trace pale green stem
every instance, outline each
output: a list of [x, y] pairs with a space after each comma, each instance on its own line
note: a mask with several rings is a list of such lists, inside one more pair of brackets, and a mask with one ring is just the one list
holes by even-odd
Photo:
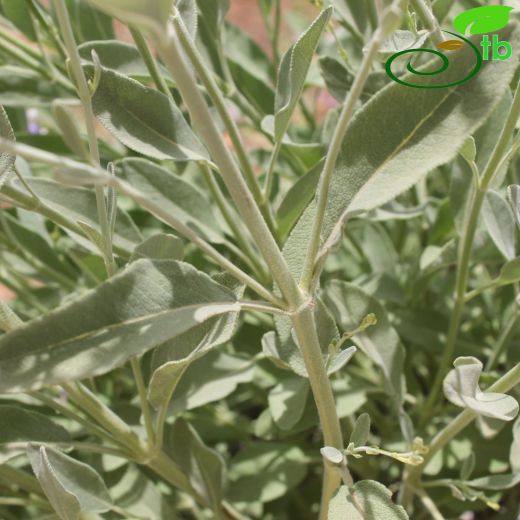
[[[428, 447], [429, 451], [425, 454], [423, 463], [412, 468], [407, 474], [403, 483], [403, 488], [402, 503], [405, 508], [409, 506], [415, 489], [420, 486], [420, 480], [424, 470], [433, 457], [476, 418], [478, 414], [470, 409], [466, 409], [455, 418], [443, 429], [435, 435]], [[486, 392], [495, 393], [507, 393], [520, 383], [520, 362], [486, 390]]]
[[[92, 163], [96, 166], [100, 166], [100, 157], [98, 143], [96, 133], [96, 122], [93, 110], [90, 89], [81, 65], [81, 58], [80, 58], [67, 9], [64, 0], [53, 0], [53, 4], [55, 8], [60, 27], [62, 32], [70, 62], [71, 67], [75, 78], [78, 94], [84, 109], [88, 137], [89, 147]], [[106, 204], [104, 190], [103, 186], [95, 186], [96, 201], [101, 231], [104, 239], [104, 259], [107, 272], [109, 276], [113, 276], [115, 269], [112, 242], [112, 235], [109, 224]]]
[[173, 101], [173, 96], [163, 76], [160, 71], [154, 58], [144, 38], [139, 30], [134, 27], [130, 27], [131, 34], [145, 64], [158, 90]]
[[442, 31], [436, 18], [431, 10], [424, 0], [410, 0], [413, 7], [426, 29], [431, 33], [430, 35], [434, 43], [437, 44], [445, 41]]
[[[330, 382], [326, 370], [316, 330], [316, 324], [312, 306], [310, 302], [292, 315], [292, 322], [305, 363], [319, 416], [324, 439], [324, 445], [343, 450], [343, 439], [339, 420], [337, 414], [336, 406]], [[322, 493], [320, 520], [326, 520], [329, 502], [340, 483], [341, 477], [333, 468], [324, 463], [324, 479]]]
[[458, 257], [454, 307], [450, 316], [450, 323], [447, 340], [431, 391], [423, 409], [422, 424], [428, 420], [438, 399], [444, 378], [454, 355], [463, 311], [465, 305], [466, 291], [470, 268], [471, 253], [480, 213], [488, 188], [501, 167], [503, 159], [507, 152], [507, 148], [515, 129], [520, 113], [520, 82], [517, 86], [510, 112], [495, 148], [483, 173], [479, 185], [475, 191], [462, 234]]
[[296, 307], [300, 299], [300, 291], [290, 272], [286, 262], [250, 190], [226, 145], [206, 102], [198, 88], [197, 83], [191, 71], [184, 60], [180, 42], [174, 27], [170, 24], [165, 38], [159, 44], [162, 57], [174, 79], [192, 118], [192, 124], [202, 137], [213, 159], [217, 165], [228, 190], [245, 223], [248, 227], [276, 282], [290, 305]]
[[300, 284], [306, 290], [311, 289], [316, 259], [321, 243], [321, 235], [328, 203], [329, 192], [335, 166], [342, 146], [343, 140], [359, 99], [362, 93], [377, 53], [385, 38], [383, 30], [379, 27], [375, 32], [368, 49], [364, 56], [358, 73], [345, 101], [334, 132], [320, 179], [316, 200], [316, 214], [314, 220]]
[[426, 510], [430, 513], [432, 520], [446, 520], [437, 507], [435, 503], [427, 493], [424, 489], [420, 489], [415, 490], [421, 501]]
[[[176, 15], [173, 24], [179, 41], [190, 60], [213, 102], [224, 124], [235, 149], [239, 162], [245, 175], [248, 187], [256, 203], [260, 207], [262, 214], [266, 221], [270, 230], [274, 230], [275, 226], [269, 206], [263, 195], [261, 190], [247, 151], [244, 144], [237, 126], [235, 122], [228, 111], [224, 97], [210, 71], [196, 47], [192, 41], [180, 16]], [[170, 37], [170, 43], [173, 39], [174, 38]], [[174, 70], [170, 72], [174, 75]]]
[[272, 153], [270, 159], [266, 175], [265, 185], [264, 192], [264, 198], [269, 201], [271, 196], [273, 186], [274, 176], [274, 169], [282, 147], [282, 139], [281, 141], [276, 142]]
[[146, 387], [139, 359], [135, 357], [131, 359], [131, 365], [136, 385], [137, 386], [141, 409], [146, 430], [148, 443], [152, 447], [155, 443], [155, 434], [152, 416], [147, 397]]
[[265, 280], [270, 276], [266, 272], [265, 267], [258, 259], [258, 253], [252, 247], [248, 238], [246, 237], [237, 221], [237, 215], [233, 213], [218, 183], [214, 177], [208, 164], [206, 163], [200, 163], [200, 167], [205, 181], [211, 194], [221, 213], [233, 234], [239, 246], [245, 254], [249, 261], [251, 267], [255, 272], [259, 276]]

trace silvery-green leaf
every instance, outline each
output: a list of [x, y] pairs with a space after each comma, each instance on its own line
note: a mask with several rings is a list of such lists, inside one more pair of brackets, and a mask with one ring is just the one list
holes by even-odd
[[204, 193], [178, 175], [174, 174], [146, 159], [128, 158], [118, 163], [118, 170], [120, 170], [120, 177], [127, 181], [149, 199], [173, 215], [179, 220], [199, 233], [212, 242], [218, 243], [223, 241], [222, 233], [219, 228], [212, 207]]
[[52, 104], [52, 109], [53, 115], [60, 130], [64, 141], [71, 150], [73, 152], [81, 159], [88, 162], [89, 158], [89, 154], [85, 140], [81, 137], [77, 122], [70, 108], [70, 104], [63, 100], [55, 100]]
[[477, 414], [506, 421], [510, 421], [514, 419], [518, 413], [519, 405], [515, 398], [506, 394], [482, 392], [478, 384], [482, 371], [483, 364], [477, 359], [473, 357], [458, 357], [454, 363], [454, 369], [450, 371], [444, 380], [443, 387], [446, 398], [455, 405], [472, 410]]
[[230, 1], [228, 0], [196, 0], [198, 6], [200, 10], [200, 16], [201, 22], [212, 37], [218, 39], [221, 33], [222, 27], [224, 23], [224, 17], [229, 9]]
[[[165, 343], [154, 350], [151, 366], [154, 370], [148, 386], [148, 397], [152, 405], [157, 408], [169, 402], [188, 366], [204, 355], [210, 350], [230, 340], [237, 328], [239, 312], [231, 312], [217, 317], [213, 318]], [[228, 275], [216, 275], [215, 280], [233, 291], [237, 299], [243, 296], [244, 288]], [[213, 376], [216, 361], [214, 357], [207, 359], [201, 366], [196, 366], [192, 372], [196, 374], [209, 364], [211, 368], [205, 375], [205, 381], [209, 384]], [[227, 388], [233, 390], [243, 375], [239, 374], [237, 379], [233, 375], [227, 379]], [[186, 380], [175, 397], [180, 402], [186, 395]], [[200, 405], [200, 401], [194, 395], [186, 405]], [[206, 395], [202, 391], [201, 396]]]
[[175, 236], [170, 234], [158, 234], [152, 236], [137, 246], [132, 255], [130, 261], [134, 261], [145, 258], [153, 260], [182, 260], [184, 255], [184, 248], [182, 240]]
[[465, 458], [461, 467], [460, 472], [460, 479], [464, 481], [469, 479], [475, 467], [475, 455], [472, 451], [469, 456]]
[[[91, 189], [64, 186], [52, 180], [36, 178], [25, 178], [26, 181], [44, 203], [56, 212], [55, 223], [62, 224], [58, 215], [63, 214], [75, 222], [81, 221], [87, 224], [92, 228], [100, 231], [97, 213], [95, 193]], [[118, 208], [114, 235], [113, 239], [116, 252], [126, 258], [130, 257], [131, 252], [142, 239], [140, 232], [126, 212]], [[3, 191], [8, 195], [10, 186], [20, 191], [26, 191], [19, 179], [13, 179], [12, 183], [4, 187]], [[76, 233], [69, 231], [73, 238], [88, 249], [93, 247], [90, 242]], [[34, 210], [38, 212], [39, 207]]]
[[333, 464], [341, 464], [344, 460], [345, 456], [341, 451], [333, 447], [326, 446], [320, 449], [320, 452], [325, 459], [329, 462]]
[[13, 405], [0, 405], [0, 415], [2, 423], [0, 429], [0, 444], [35, 442], [50, 443], [63, 443], [70, 442], [71, 438], [69, 433], [61, 426], [53, 421], [44, 414]]
[[129, 359], [182, 334], [213, 317], [239, 310], [239, 305], [233, 293], [190, 265], [175, 261], [158, 261], [140, 260], [131, 264], [127, 269], [70, 303], [24, 325], [0, 338], [0, 392], [22, 392], [77, 379], [103, 374], [123, 364]]
[[335, 317], [337, 322], [343, 331], [347, 332], [355, 330], [369, 313], [375, 313], [378, 323], [353, 337], [353, 342], [382, 369], [387, 390], [395, 400], [396, 404], [400, 404], [404, 396], [404, 350], [396, 331], [391, 325], [385, 310], [377, 301], [357, 286], [336, 280], [330, 284], [325, 293], [325, 301]]
[[288, 127], [290, 119], [303, 91], [307, 74], [310, 66], [313, 55], [317, 47], [322, 34], [330, 19], [332, 12], [332, 8], [324, 9], [313, 23], [292, 47], [286, 52], [281, 61], [279, 71], [275, 102], [275, 138], [277, 142], [281, 141]]
[[346, 486], [342, 486], [331, 501], [329, 507], [328, 520], [406, 520], [409, 518], [402, 506], [396, 505], [392, 500], [392, 493], [385, 486], [378, 482], [371, 480], [364, 480], [357, 482], [351, 490]]
[[179, 14], [186, 28], [189, 35], [195, 40], [197, 33], [198, 17], [196, 0], [179, 0], [176, 5]]
[[288, 431], [292, 429], [298, 422], [301, 418], [305, 409], [310, 388], [308, 380], [300, 377], [293, 377], [283, 380], [270, 390], [268, 398], [269, 409], [275, 422], [280, 429]]
[[81, 512], [103, 513], [109, 511], [112, 506], [112, 501], [103, 480], [95, 470], [85, 464], [49, 447], [32, 445], [27, 448], [27, 452], [32, 468], [42, 487], [47, 498], [60, 518], [64, 520], [78, 520]]
[[118, 18], [125, 23], [131, 25], [135, 25], [160, 35], [164, 31], [169, 18], [172, 13], [173, 0], [111, 0], [107, 2], [103, 0], [87, 0], [92, 6], [109, 15]]
[[464, 143], [459, 152], [468, 162], [474, 161], [476, 159], [477, 151], [475, 142], [474, 138], [470, 136]]
[[[14, 167], [15, 161], [15, 157], [7, 153], [3, 152], [0, 155], [0, 190], [3, 185], [8, 179]], [[3, 107], [0, 105], [0, 137], [10, 140], [15, 140], [14, 132], [12, 128], [7, 115]]]
[[483, 219], [489, 234], [496, 246], [505, 258], [509, 260], [513, 259], [516, 255], [515, 248], [515, 226], [514, 217], [510, 207], [505, 199], [498, 193], [492, 190], [487, 190], [482, 210]]
[[[518, 63], [518, 55], [509, 60], [501, 62], [500, 67], [492, 66], [492, 60], [485, 62], [479, 74], [472, 80], [451, 89], [411, 88], [395, 83], [383, 89], [359, 110], [349, 125], [331, 182], [322, 235], [323, 241], [320, 257], [321, 263], [341, 236], [344, 221], [350, 217], [384, 204], [406, 191], [436, 168], [454, 158], [463, 144], [487, 119], [508, 87]], [[314, 200], [303, 214], [284, 246], [284, 254], [296, 276], [301, 273], [305, 256], [300, 253], [307, 245], [315, 217], [316, 206]], [[429, 76], [406, 76], [407, 80], [425, 86], [458, 80], [474, 68], [475, 54], [468, 44], [458, 51], [451, 61], [447, 77]], [[520, 31], [517, 25], [511, 25], [498, 34], [500, 38], [509, 41], [514, 48], [520, 47]], [[427, 70], [439, 67], [436, 60], [434, 64], [427, 64]], [[387, 121], [392, 121], [392, 132], [387, 131]]]
[[350, 360], [357, 351], [356, 346], [352, 346], [347, 348], [332, 356], [332, 358], [328, 360], [327, 365], [327, 374], [330, 375], [335, 373], [343, 368]]
[[168, 451], [173, 459], [187, 476], [192, 487], [199, 496], [216, 511], [220, 511], [226, 482], [225, 465], [223, 458], [218, 452], [206, 446], [192, 426], [182, 419], [177, 419], [172, 429], [168, 440], [170, 447]]
[[[92, 51], [95, 51], [100, 63], [104, 68], [113, 70], [125, 76], [141, 81], [145, 80], [150, 81], [151, 79], [149, 70], [146, 66], [137, 47], [128, 43], [117, 40], [100, 40], [96, 41], [89, 41], [79, 46], [78, 51], [82, 59], [87, 62], [92, 62]], [[166, 81], [173, 83], [169, 73], [162, 64], [158, 64], [159, 71]]]
[[518, 418], [513, 425], [513, 441], [511, 445], [509, 459], [510, 465], [513, 473], [520, 473], [520, 418]]
[[233, 355], [215, 349], [189, 364], [185, 372], [181, 376], [174, 390], [174, 397], [170, 403], [169, 414], [174, 415], [185, 410], [191, 410], [213, 402], [222, 400], [234, 392], [239, 384], [251, 382], [253, 378], [254, 366], [250, 360]]
[[520, 482], [520, 473], [516, 473], [514, 474], [504, 474], [492, 475], [471, 480], [465, 483], [468, 485], [475, 488], [487, 490], [503, 490], [510, 489], [515, 486]]
[[507, 189], [507, 198], [511, 207], [517, 225], [520, 227], [520, 185], [510, 185]]
[[349, 443], [354, 443], [355, 447], [365, 445], [367, 441], [370, 434], [370, 430], [371, 422], [370, 417], [368, 413], [363, 413], [357, 418], [352, 431], [350, 438]]
[[515, 283], [520, 280], [520, 257], [518, 257], [509, 261], [503, 266], [501, 270], [497, 281], [502, 285], [510, 284]]
[[274, 443], [251, 443], [243, 447], [238, 454], [232, 459], [228, 475], [229, 483], [228, 498], [238, 505], [256, 501], [264, 503], [270, 502], [283, 496], [289, 491], [296, 488], [304, 479], [308, 470], [308, 462], [305, 454], [300, 447], [289, 444], [282, 444]]
[[[416, 49], [421, 48], [426, 42], [429, 36], [428, 31], [424, 30], [421, 31], [417, 34], [407, 30], [397, 30], [388, 38], [384, 41], [378, 52], [378, 54], [381, 59], [385, 59], [398, 52], [413, 48]], [[364, 53], [368, 50], [368, 45], [363, 48]]]
[[[100, 67], [100, 79], [92, 98], [92, 103], [95, 115], [107, 130], [116, 138], [129, 148], [148, 157], [160, 160], [172, 159], [177, 161], [204, 160], [208, 158], [206, 151], [189, 126], [181, 112], [168, 97], [155, 89], [147, 87], [138, 82], [111, 69]], [[94, 76], [94, 66], [86, 64], [83, 68], [90, 79]]]

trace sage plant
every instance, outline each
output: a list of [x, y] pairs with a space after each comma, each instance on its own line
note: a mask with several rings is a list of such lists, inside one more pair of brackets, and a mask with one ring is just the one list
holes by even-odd
[[0, 284], [0, 519], [194, 519], [350, 520], [474, 518], [519, 518], [520, 424], [518, 414], [520, 293], [518, 149], [520, 28], [510, 1], [494, 6], [478, 0], [299, 0], [291, 10], [280, 0], [248, 2], [265, 25], [269, 48], [260, 47], [248, 31], [231, 23], [227, 12], [246, 0], [2, 0], [0, 28]]

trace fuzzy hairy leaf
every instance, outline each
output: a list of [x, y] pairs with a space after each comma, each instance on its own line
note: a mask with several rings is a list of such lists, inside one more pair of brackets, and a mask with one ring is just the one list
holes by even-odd
[[[350, 217], [382, 205], [407, 190], [431, 171], [455, 157], [467, 138], [486, 121], [507, 88], [518, 63], [518, 50], [520, 46], [520, 30], [516, 24], [500, 32], [501, 39], [510, 41], [516, 51], [510, 60], [499, 62], [485, 62], [480, 73], [472, 80], [453, 88], [439, 89], [414, 89], [395, 83], [383, 89], [359, 110], [349, 125], [332, 178], [322, 235], [323, 243], [321, 256], [325, 257], [341, 235], [344, 221]], [[307, 244], [315, 213], [315, 200], [304, 213], [284, 246], [284, 254], [296, 274], [301, 272], [305, 256], [300, 253]], [[457, 52], [452, 60], [445, 81], [455, 80], [474, 67], [474, 52], [468, 46]], [[439, 79], [435, 76], [407, 77], [412, 81], [425, 85], [439, 83]], [[437, 68], [437, 63], [428, 65], [428, 69]], [[387, 120], [391, 126], [391, 132], [387, 127]]]
[[351, 490], [346, 486], [342, 486], [331, 501], [328, 514], [328, 520], [378, 520], [382, 519], [393, 520], [406, 520], [409, 518], [403, 507], [397, 505], [392, 502], [392, 493], [385, 486], [378, 482], [371, 480], [363, 480], [356, 483]]
[[[140, 83], [111, 69], [100, 67], [100, 79], [92, 99], [94, 113], [106, 129], [129, 148], [148, 157], [160, 160], [172, 159], [178, 161], [207, 160], [207, 153], [179, 110], [168, 97], [155, 89], [144, 86]], [[94, 67], [86, 64], [83, 68], [91, 79], [94, 74]]]
[[122, 272], [75, 301], [31, 322], [0, 338], [0, 392], [15, 392], [32, 390], [62, 382], [103, 374], [125, 363], [129, 358], [147, 351], [215, 316], [240, 309], [233, 293], [190, 265], [175, 261], [160, 261], [138, 260]]
[[49, 447], [32, 445], [27, 448], [27, 452], [32, 468], [42, 487], [49, 501], [58, 515], [63, 520], [79, 520], [81, 512], [104, 513], [111, 509], [112, 501], [103, 480], [96, 471], [89, 466]]
[[[3, 185], [8, 179], [14, 167], [15, 161], [15, 157], [2, 151], [0, 155], [0, 190]], [[14, 133], [4, 108], [0, 105], [0, 137], [10, 140], [15, 140]]]
[[324, 9], [313, 23], [292, 47], [286, 53], [282, 59], [280, 65], [275, 101], [275, 141], [281, 141], [287, 129], [292, 115], [305, 86], [305, 82], [312, 58], [320, 40], [321, 36], [329, 21], [332, 14], [332, 8]]
[[134, 187], [147, 196], [149, 200], [156, 203], [173, 215], [179, 220], [212, 242], [218, 243], [223, 241], [213, 210], [206, 196], [195, 186], [189, 183], [181, 177], [170, 172], [162, 167], [144, 159], [132, 159], [125, 159], [118, 164], [118, 168], [121, 172], [120, 176]]
[[69, 433], [61, 426], [57, 424], [44, 414], [12, 405], [0, 405], [0, 416], [2, 419], [2, 425], [0, 428], [0, 444], [24, 442], [61, 443], [70, 442], [71, 438]]

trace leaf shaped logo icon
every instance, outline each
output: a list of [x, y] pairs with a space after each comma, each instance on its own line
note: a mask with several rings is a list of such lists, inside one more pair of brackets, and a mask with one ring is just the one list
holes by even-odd
[[513, 8], [508, 6], [496, 5], [484, 6], [471, 9], [463, 12], [456, 17], [454, 21], [454, 28], [461, 34], [467, 35], [474, 34], [480, 34], [497, 31], [506, 26], [509, 22], [510, 12]]
[[465, 45], [463, 41], [459, 40], [448, 40], [438, 44], [437, 47], [444, 50], [451, 51], [457, 50], [461, 48]]

